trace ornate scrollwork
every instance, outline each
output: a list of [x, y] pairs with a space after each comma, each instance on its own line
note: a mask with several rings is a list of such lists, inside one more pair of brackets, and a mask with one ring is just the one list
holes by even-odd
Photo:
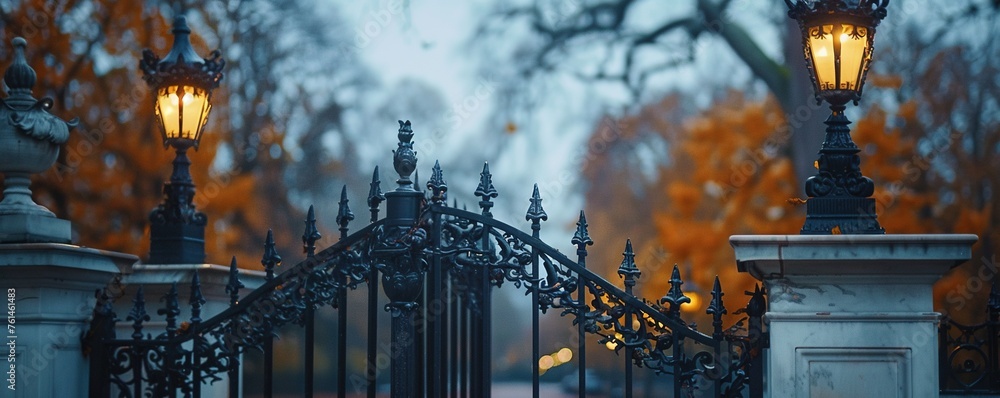
[[[400, 175], [398, 188], [387, 195], [392, 218], [373, 223], [352, 235], [347, 235], [347, 224], [352, 218], [344, 190], [337, 219], [343, 235], [336, 245], [314, 254], [318, 233], [312, 208], [308, 213], [303, 241], [306, 259], [276, 276], [275, 270], [282, 260], [274, 249], [273, 233], [268, 232], [263, 263], [267, 283], [240, 301], [238, 271], [234, 259], [226, 289], [232, 309], [203, 323], [200, 319], [201, 296], [196, 278], [193, 282], [190, 302], [193, 310], [191, 323], [177, 326], [176, 291], [166, 298], [166, 308], [158, 312], [167, 318], [167, 331], [154, 339], [142, 333], [143, 322], [149, 320], [140, 291], [128, 320], [133, 321], [133, 340], [114, 341], [109, 352], [111, 383], [126, 392], [148, 383], [147, 395], [162, 396], [164, 386], [183, 392], [192, 390], [194, 381], [209, 382], [220, 380], [219, 373], [237, 370], [240, 356], [248, 348], [263, 350], [266, 342], [283, 324], [304, 324], [304, 314], [316, 306], [335, 305], [343, 290], [355, 288], [377, 272], [389, 301], [385, 309], [393, 314], [394, 347], [401, 349], [399, 363], [409, 364], [416, 360], [414, 315], [419, 313], [427, 274], [442, 275], [474, 319], [486, 319], [490, 290], [508, 283], [530, 294], [538, 311], [560, 310], [562, 315], [570, 315], [581, 330], [599, 337], [599, 342], [630, 358], [631, 366], [645, 367], [664, 374], [672, 374], [677, 385], [696, 390], [704, 382], [711, 382], [726, 397], [739, 397], [748, 379], [747, 370], [760, 355], [762, 336], [763, 294], [758, 288], [746, 310], [748, 316], [724, 331], [721, 316], [727, 312], [717, 280], [708, 314], [713, 315], [713, 336], [704, 335], [681, 319], [681, 306], [691, 302], [681, 288], [684, 283], [676, 266], [671, 274], [669, 291], [655, 303], [638, 298], [631, 292], [641, 274], [628, 240], [618, 272], [624, 280], [624, 290], [585, 268], [586, 246], [592, 244], [583, 213], [572, 240], [580, 260], [574, 262], [539, 239], [540, 222], [547, 217], [536, 185], [525, 219], [531, 222], [531, 234], [493, 219], [489, 211], [497, 194], [487, 165], [483, 168], [477, 194], [482, 215], [446, 206], [447, 185], [438, 164], [428, 184], [432, 199], [427, 202], [409, 178], [416, 160], [409, 123], [400, 123], [400, 144], [394, 154], [394, 164]], [[376, 170], [369, 194], [369, 206], [374, 217], [382, 197]], [[181, 346], [192, 341], [191, 349]]]

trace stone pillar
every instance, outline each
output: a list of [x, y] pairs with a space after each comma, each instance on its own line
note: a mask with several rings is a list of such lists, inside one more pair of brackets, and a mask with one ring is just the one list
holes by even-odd
[[16, 397], [70, 397], [79, 396], [88, 390], [88, 377], [89, 361], [81, 351], [81, 335], [86, 332], [95, 303], [95, 290], [103, 288], [117, 275], [129, 272], [133, 264], [139, 259], [135, 256], [58, 243], [22, 243], [18, 244], [0, 244], [0, 280], [7, 298], [6, 337], [4, 341], [7, 345], [3, 369], [6, 374], [2, 390]]
[[764, 318], [769, 322], [770, 350], [765, 382], [772, 397], [937, 397], [939, 393], [937, 326], [940, 314], [933, 312], [932, 285], [949, 269], [971, 258], [971, 246], [977, 239], [975, 235], [773, 235], [769, 236], [732, 236], [729, 241], [735, 250], [738, 269], [764, 282], [768, 290], [768, 311]]
[[[132, 273], [123, 277], [120, 292], [114, 304], [114, 312], [123, 320], [132, 308], [132, 301], [139, 286], [143, 287], [147, 311], [152, 319], [144, 324], [144, 333], [149, 333], [154, 337], [166, 331], [165, 319], [157, 314], [157, 310], [165, 306], [161, 300], [171, 288], [172, 284], [176, 283], [180, 313], [177, 318], [179, 322], [189, 322], [191, 317], [191, 307], [189, 301], [193, 273], [198, 272], [202, 295], [206, 302], [201, 309], [201, 319], [207, 320], [227, 309], [229, 305], [230, 295], [225, 291], [229, 276], [229, 267], [215, 264], [135, 264]], [[264, 271], [241, 270], [239, 277], [244, 286], [240, 294], [241, 298], [264, 283]], [[202, 387], [202, 397], [228, 397], [228, 374], [217, 374], [222, 379]], [[115, 329], [118, 338], [127, 338], [133, 333], [132, 322], [118, 321]], [[190, 342], [184, 346], [190, 348]]]

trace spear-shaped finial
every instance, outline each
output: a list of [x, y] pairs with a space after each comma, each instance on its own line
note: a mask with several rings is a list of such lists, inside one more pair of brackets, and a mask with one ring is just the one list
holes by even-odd
[[380, 187], [379, 172], [378, 166], [376, 166], [374, 170], [367, 201], [371, 214], [371, 218], [370, 222], [374, 223], [378, 220], [379, 206], [386, 199]]
[[537, 183], [533, 186], [533, 192], [531, 198], [529, 199], [530, 205], [525, 216], [526, 220], [532, 222], [532, 229], [534, 230], [541, 221], [546, 221], [548, 217], [541, 204], [542, 200], [539, 191]]
[[482, 215], [491, 216], [490, 209], [494, 205], [491, 201], [492, 198], [495, 198], [499, 195], [492, 183], [492, 175], [489, 169], [488, 162], [484, 162], [483, 170], [480, 175], [481, 176], [479, 184], [474, 194], [474, 195], [482, 198], [479, 204], [482, 209]]
[[142, 331], [143, 327], [142, 322], [151, 320], [145, 309], [145, 303], [144, 299], [143, 286], [140, 285], [133, 300], [133, 306], [127, 316], [126, 321], [133, 321], [133, 326], [134, 331], [131, 337], [136, 340], [142, 339]]
[[679, 316], [680, 308], [682, 304], [691, 302], [690, 298], [684, 295], [681, 287], [684, 283], [680, 276], [679, 270], [676, 264], [675, 265], [672, 272], [671, 279], [669, 280], [670, 288], [666, 296], [660, 299], [660, 304], [670, 303], [669, 312], [670, 315]]
[[706, 311], [707, 314], [713, 315], [713, 338], [717, 339], [721, 339], [723, 335], [722, 326], [722, 316], [728, 313], [724, 305], [722, 298], [724, 294], [721, 289], [720, 281], [718, 276], [716, 276], [711, 294], [712, 295], [712, 299]]
[[315, 215], [314, 206], [310, 205], [307, 212], [307, 216], [305, 222], [305, 229], [302, 237], [303, 247], [303, 251], [307, 257], [312, 257], [315, 253], [315, 243], [322, 237], [317, 228]]
[[191, 323], [194, 324], [200, 323], [202, 320], [200, 316], [202, 307], [206, 302], [202, 294], [201, 290], [199, 273], [195, 270], [191, 282], [191, 287], [189, 301], [191, 308]]
[[427, 187], [431, 192], [431, 202], [435, 203], [446, 204], [448, 186], [444, 179], [442, 170], [438, 161], [435, 161], [432, 171], [432, 178], [427, 182]]
[[632, 290], [636, 283], [636, 279], [641, 276], [641, 272], [638, 268], [634, 260], [635, 255], [633, 249], [630, 239], [627, 239], [626, 245], [623, 254], [623, 260], [618, 270], [618, 274], [623, 277], [627, 293], [631, 294]]
[[161, 300], [166, 302], [166, 307], [156, 311], [158, 315], [165, 315], [166, 323], [166, 331], [169, 336], [174, 336], [176, 332], [177, 328], [176, 320], [178, 315], [180, 314], [177, 287], [177, 283], [173, 281], [171, 288]]
[[349, 201], [347, 198], [346, 184], [342, 187], [341, 198], [339, 202], [338, 213], [336, 220], [337, 224], [341, 227], [339, 229], [341, 233], [340, 239], [346, 238], [348, 230], [349, 230], [348, 225], [350, 221], [354, 220], [355, 216], [351, 211], [349, 205]]
[[239, 297], [239, 289], [240, 289], [246, 286], [239, 280], [239, 270], [237, 264], [236, 256], [233, 256], [230, 265], [228, 282], [226, 286], [225, 290], [230, 296], [230, 305], [234, 306], [238, 303]]
[[593, 245], [593, 241], [589, 235], [588, 229], [588, 225], [584, 211], [581, 209], [577, 224], [576, 222], [577, 227], [573, 237], [571, 243], [578, 246], [578, 250], [586, 250], [584, 246]]
[[265, 277], [268, 281], [274, 279], [274, 269], [276, 266], [280, 266], [281, 258], [278, 254], [275, 248], [275, 244], [272, 230], [268, 229], [264, 247], [264, 253], [261, 262], [265, 270]]

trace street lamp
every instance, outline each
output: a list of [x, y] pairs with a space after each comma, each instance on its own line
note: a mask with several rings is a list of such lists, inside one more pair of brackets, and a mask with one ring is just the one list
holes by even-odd
[[145, 49], [139, 63], [144, 79], [154, 92], [154, 109], [164, 146], [172, 146], [176, 152], [171, 179], [163, 188], [165, 199], [150, 215], [151, 227], [151, 245], [149, 262], [165, 264], [200, 263], [204, 261], [204, 229], [207, 221], [204, 214], [196, 210], [192, 202], [195, 190], [189, 171], [190, 161], [187, 156], [187, 150], [192, 147], [197, 149], [211, 109], [211, 94], [223, 77], [222, 70], [225, 63], [218, 50], [211, 52], [211, 59], [203, 59], [196, 53], [191, 45], [189, 36], [191, 32], [183, 16], [177, 16], [173, 23], [174, 42], [170, 52], [161, 60], [152, 51]]
[[847, 103], [852, 101], [856, 104], [860, 99], [867, 72], [871, 61], [876, 27], [885, 16], [889, 0], [784, 0], [789, 9], [788, 15], [800, 23], [805, 60], [814, 85], [817, 102], [828, 101], [832, 114], [826, 121], [826, 137], [819, 152], [818, 173], [807, 180], [805, 185], [807, 196], [807, 216], [801, 234], [885, 234], [876, 218], [873, 181], [862, 175], [860, 168], [859, 149], [851, 139], [848, 119], [844, 113]]

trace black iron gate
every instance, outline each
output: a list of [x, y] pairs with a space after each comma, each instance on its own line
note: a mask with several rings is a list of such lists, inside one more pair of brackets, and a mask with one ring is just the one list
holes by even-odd
[[[724, 327], [722, 315], [727, 313], [717, 278], [707, 312], [713, 319], [711, 335], [701, 333], [681, 319], [680, 307], [690, 301], [684, 294], [678, 269], [674, 267], [667, 295], [653, 302], [634, 296], [632, 290], [641, 274], [628, 241], [618, 273], [624, 280], [623, 290], [587, 269], [587, 246], [592, 245], [583, 211], [571, 243], [577, 247], [575, 261], [539, 240], [540, 222], [547, 219], [536, 185], [525, 219], [531, 223], [530, 234], [494, 219], [490, 211], [497, 196], [487, 164], [474, 194], [480, 198], [478, 214], [447, 205], [447, 186], [438, 163], [424, 193], [410, 177], [417, 167], [409, 121], [400, 123], [398, 148], [394, 151], [393, 164], [398, 176], [396, 189], [383, 195], [376, 167], [368, 196], [371, 224], [349, 235], [347, 226], [354, 217], [343, 192], [337, 218], [341, 233], [339, 242], [317, 253], [314, 246], [319, 237], [311, 207], [302, 239], [307, 258], [276, 276], [274, 270], [281, 262], [269, 230], [262, 261], [268, 282], [241, 298], [238, 267], [233, 259], [229, 280], [230, 308], [210, 319], [201, 320], [202, 295], [197, 275], [193, 278], [189, 300], [191, 319], [181, 322], [176, 286], [164, 297], [165, 307], [156, 311], [166, 319], [166, 331], [154, 337], [144, 332], [144, 322], [149, 321], [141, 286], [126, 318], [135, 330], [128, 339], [114, 336], [116, 318], [107, 295], [102, 294], [94, 313], [89, 342], [91, 360], [90, 397], [200, 396], [202, 387], [228, 376], [230, 397], [240, 396], [240, 360], [248, 348], [264, 352], [264, 395], [272, 396], [273, 338], [281, 327], [290, 323], [304, 327], [305, 392], [312, 397], [314, 382], [315, 309], [329, 304], [339, 312], [337, 377], [338, 397], [347, 396], [346, 352], [348, 314], [367, 314], [367, 397], [375, 397], [378, 356], [378, 310], [391, 312], [390, 368], [392, 397], [489, 397], [491, 393], [491, 297], [493, 288], [508, 284], [527, 290], [532, 299], [532, 368], [534, 396], [539, 392], [539, 314], [551, 309], [573, 317], [580, 338], [577, 354], [579, 396], [587, 394], [585, 334], [599, 335], [599, 344], [611, 343], [624, 362], [624, 396], [632, 396], [633, 367], [648, 367], [672, 380], [673, 396], [761, 397], [763, 392], [762, 353], [768, 341], [761, 321], [767, 301], [759, 288], [751, 292], [744, 318], [731, 327]], [[368, 284], [367, 308], [348, 308], [347, 290]], [[378, 309], [379, 283], [390, 303]], [[387, 201], [386, 218], [378, 219], [380, 202]]]

